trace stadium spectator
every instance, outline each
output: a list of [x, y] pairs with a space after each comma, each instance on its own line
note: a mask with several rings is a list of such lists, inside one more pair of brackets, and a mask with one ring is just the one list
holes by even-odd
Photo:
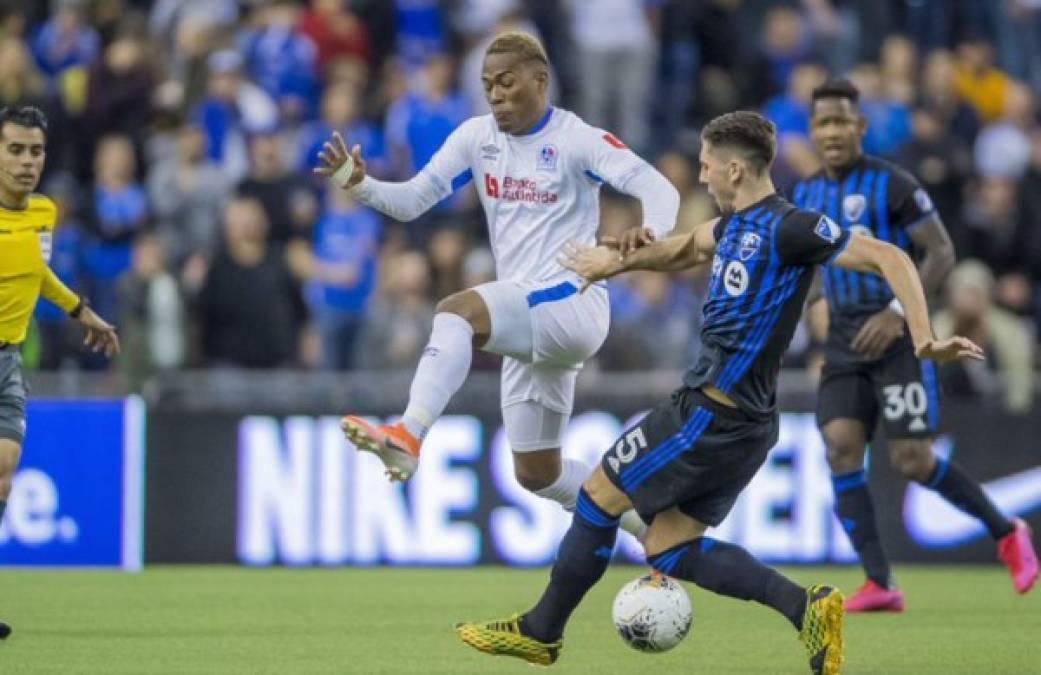
[[359, 354], [363, 355], [366, 367], [378, 369], [413, 367], [419, 358], [430, 331], [434, 314], [434, 305], [430, 299], [430, 275], [426, 257], [415, 251], [407, 251], [387, 258], [382, 266], [385, 271], [381, 281], [381, 293], [374, 303], [364, 325], [358, 346]]
[[397, 52], [407, 70], [412, 72], [425, 64], [432, 58], [445, 52], [448, 46], [448, 39], [443, 11], [439, 0], [394, 0], [396, 33]]
[[326, 197], [327, 207], [315, 226], [313, 256], [309, 266], [307, 294], [322, 343], [321, 367], [331, 370], [347, 370], [354, 367], [355, 350], [369, 304], [375, 290], [378, 274], [379, 243], [381, 232], [381, 221], [375, 212], [353, 201], [347, 191], [329, 190]]
[[165, 253], [161, 241], [152, 234], [144, 234], [136, 239], [133, 246], [131, 267], [118, 281], [118, 295], [120, 302], [119, 326], [123, 347], [120, 365], [131, 391], [139, 391], [148, 376], [157, 371], [177, 368], [184, 364], [186, 353], [185, 310], [178, 283], [166, 266]]
[[84, 124], [87, 137], [84, 142], [88, 143], [106, 134], [125, 134], [133, 141], [135, 148], [143, 148], [153, 112], [151, 93], [155, 85], [151, 64], [147, 58], [144, 44], [135, 36], [121, 35], [105, 47], [101, 57], [89, 67], [86, 107], [84, 113]]
[[201, 331], [202, 358], [205, 364], [213, 366], [233, 366], [251, 368], [269, 368], [292, 365], [295, 356], [299, 333], [306, 311], [283, 252], [269, 244], [267, 216], [261, 203], [255, 198], [239, 196], [229, 201], [224, 214], [224, 245], [207, 269], [196, 302]]
[[[880, 68], [873, 64], [861, 64], [851, 75], [851, 79], [861, 93], [861, 97], [859, 106], [868, 123], [863, 145], [866, 153], [888, 156], [894, 155], [911, 136], [911, 113], [907, 103], [898, 96], [893, 94], [893, 87], [883, 80]], [[898, 95], [900, 87], [895, 87]]]
[[206, 155], [206, 138], [198, 126], [187, 124], [178, 131], [176, 154], [154, 163], [149, 176], [148, 189], [156, 221], [157, 230], [172, 263], [177, 267], [193, 253], [212, 257], [220, 238], [219, 225], [221, 210], [229, 192], [229, 188], [221, 171]]
[[239, 180], [248, 170], [248, 157], [245, 134], [275, 128], [278, 121], [278, 108], [270, 97], [260, 88], [246, 79], [242, 72], [243, 59], [236, 51], [224, 50], [212, 54], [207, 58], [208, 72], [207, 95], [194, 111], [193, 118], [204, 130], [207, 136], [207, 155], [220, 165], [227, 179], [232, 182]]
[[953, 362], [942, 367], [939, 372], [946, 391], [954, 396], [972, 396], [983, 402], [991, 401], [997, 395], [1006, 409], [1017, 414], [1030, 411], [1034, 390], [1034, 341], [1027, 323], [1021, 318], [993, 304], [994, 277], [984, 263], [970, 259], [959, 264], [952, 273], [947, 284], [949, 307], [937, 313], [933, 322], [938, 337], [942, 339], [958, 334], [966, 336], [984, 347], [989, 355], [987, 361]]
[[795, 8], [782, 5], [770, 9], [763, 19], [760, 42], [748, 68], [744, 94], [745, 99], [757, 105], [786, 90], [790, 78], [796, 66], [811, 59], [812, 53], [810, 35], [803, 18]]
[[324, 75], [333, 61], [346, 58], [357, 58], [369, 63], [370, 55], [370, 39], [367, 27], [358, 16], [351, 11], [344, 0], [311, 0], [310, 6], [300, 18], [299, 29], [302, 34], [308, 37], [317, 49], [317, 65], [319, 75]]
[[993, 64], [993, 46], [984, 39], [977, 38], [958, 45], [955, 84], [960, 96], [975, 108], [981, 120], [985, 123], [994, 121], [1000, 117], [1005, 109], [1008, 92], [1012, 82], [1008, 76]]
[[262, 204], [268, 219], [270, 240], [279, 245], [288, 244], [292, 239], [307, 239], [318, 212], [318, 203], [311, 185], [309, 177], [290, 171], [284, 160], [286, 153], [283, 137], [275, 131], [255, 134], [249, 141], [250, 159], [250, 172], [236, 189], [239, 194], [255, 198]]
[[386, 142], [393, 175], [398, 177], [411, 176], [423, 168], [453, 130], [469, 117], [469, 111], [462, 95], [455, 86], [454, 63], [448, 54], [438, 54], [430, 58], [423, 67], [419, 85], [394, 103], [387, 112], [386, 127]]
[[974, 156], [977, 174], [985, 178], [1003, 178], [1016, 179], [1022, 176], [1030, 161], [1030, 141], [1028, 132], [1035, 121], [1035, 102], [1032, 93], [1024, 86], [1014, 84], [1009, 86], [1006, 93], [1004, 110], [1000, 118], [985, 126], [977, 137], [974, 149]]
[[971, 174], [972, 166], [971, 153], [964, 139], [950, 133], [935, 110], [928, 108], [919, 108], [912, 112], [912, 136], [895, 157], [896, 161], [914, 174], [926, 189], [949, 231], [960, 231], [960, 207], [966, 182]]
[[1036, 214], [1021, 214], [1018, 210], [1015, 184], [1009, 179], [992, 178], [983, 180], [976, 192], [966, 200], [965, 227], [961, 237], [955, 242], [960, 258], [976, 258], [986, 264], [997, 278], [997, 300], [1002, 306], [1022, 314], [1029, 314], [1033, 304], [1031, 278], [1041, 266], [1041, 235], [1033, 219]]
[[362, 117], [362, 94], [358, 86], [349, 82], [335, 82], [326, 88], [321, 101], [321, 117], [302, 128], [299, 141], [302, 151], [297, 169], [306, 176], [318, 164], [318, 154], [326, 140], [331, 137], [334, 131], [338, 131], [351, 145], [358, 144], [365, 149], [367, 172], [376, 177], [387, 176], [388, 165], [382, 128]]
[[256, 7], [254, 21], [256, 29], [243, 31], [239, 38], [239, 48], [246, 60], [246, 67], [253, 81], [266, 91], [279, 107], [283, 120], [301, 120], [310, 118], [316, 110], [319, 93], [317, 50], [313, 42], [305, 34], [295, 31], [300, 19], [300, 8], [295, 0], [275, 0]]
[[434, 232], [428, 241], [427, 254], [431, 267], [432, 285], [432, 297], [437, 298], [447, 297], [465, 288], [462, 284], [463, 264], [469, 244], [466, 234], [457, 227], [441, 227]]
[[150, 207], [145, 189], [135, 178], [137, 168], [133, 145], [128, 136], [112, 135], [102, 138], [98, 143], [94, 164], [95, 183], [88, 196], [81, 203], [83, 224], [87, 235], [84, 247], [84, 272], [92, 303], [105, 316], [118, 316], [116, 289], [117, 280], [130, 266], [131, 241], [150, 226]]
[[0, 104], [5, 105], [20, 103], [38, 103], [45, 99], [47, 83], [42, 73], [33, 61], [25, 43], [17, 37], [9, 36], [0, 40]]
[[926, 57], [919, 96], [920, 105], [933, 111], [939, 118], [943, 127], [953, 136], [959, 138], [970, 145], [975, 139], [980, 127], [980, 120], [975, 108], [963, 100], [959, 94], [956, 82], [957, 72], [953, 55], [947, 50], [935, 50]]
[[87, 23], [86, 0], [58, 0], [53, 3], [54, 11], [50, 18], [40, 27], [33, 41], [33, 51], [38, 64], [45, 74], [58, 86], [76, 86], [71, 82], [59, 82], [59, 78], [66, 74], [68, 70], [85, 68], [94, 61], [100, 50], [100, 38], [96, 30]]
[[638, 152], [646, 148], [650, 140], [649, 114], [652, 108], [651, 89], [656, 79], [657, 47], [653, 22], [657, 13], [656, 4], [642, 0], [600, 0], [594, 3], [576, 2], [570, 4], [572, 33], [580, 74], [578, 81], [579, 113], [589, 124], [613, 131]]

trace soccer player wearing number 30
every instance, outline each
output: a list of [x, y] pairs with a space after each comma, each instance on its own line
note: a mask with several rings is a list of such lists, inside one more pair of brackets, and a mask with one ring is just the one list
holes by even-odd
[[[416, 370], [403, 420], [397, 425], [375, 426], [354, 415], [342, 419], [344, 432], [357, 448], [378, 454], [392, 480], [408, 480], [418, 467], [422, 439], [467, 377], [474, 347], [503, 356], [501, 405], [506, 433], [513, 452], [516, 478], [522, 486], [573, 511], [580, 486], [592, 469], [578, 461], [561, 457], [561, 439], [571, 412], [578, 368], [600, 348], [609, 328], [609, 304], [603, 284], [579, 295], [580, 279], [557, 261], [557, 253], [568, 240], [593, 245], [599, 225], [599, 189], [602, 182], [641, 200], [644, 228], [616, 245], [623, 249], [658, 238], [673, 229], [679, 205], [679, 193], [663, 176], [611, 134], [588, 125], [572, 113], [547, 105], [548, 61], [542, 46], [530, 35], [515, 32], [500, 34], [486, 50], [481, 80], [493, 114], [470, 119], [454, 131], [420, 174], [405, 183], [387, 183], [367, 177], [359, 146], [349, 149], [338, 134], [324, 146], [316, 172], [351, 192], [355, 199], [403, 222], [414, 219], [464, 183], [474, 180], [487, 221], [499, 279], [453, 295], [439, 302], [431, 335]], [[646, 527], [633, 513], [622, 520], [624, 528], [639, 536]]]
[[[84, 344], [111, 357], [119, 352], [119, 342], [114, 328], [85, 305], [82, 299], [64, 285], [48, 267], [57, 208], [48, 197], [34, 193], [44, 168], [47, 121], [42, 111], [32, 107], [7, 107], [0, 110], [0, 305], [3, 309], [0, 319], [0, 520], [3, 515], [11, 489], [13, 475], [20, 458], [26, 427], [25, 409], [27, 392], [22, 375], [20, 345], [25, 339], [34, 308], [41, 296], [65, 310], [86, 329]], [[0, 623], [0, 638], [5, 638], [12, 632], [8, 625]]]
[[[835, 511], [860, 557], [868, 580], [847, 604], [848, 611], [904, 611], [904, 593], [895, 586], [875, 523], [874, 508], [864, 469], [865, 447], [881, 417], [892, 464], [906, 477], [932, 489], [960, 509], [981, 520], [997, 543], [1000, 557], [1010, 570], [1015, 591], [1026, 594], [1038, 578], [1038, 562], [1028, 525], [1022, 519], [1008, 520], [985, 494], [978, 482], [949, 458], [936, 458], [931, 450], [940, 410], [935, 364], [918, 358], [906, 333], [902, 307], [883, 279], [830, 265], [822, 269], [829, 317], [826, 357], [818, 399], [817, 419], [825, 441], [835, 495]], [[926, 192], [911, 175], [886, 160], [864, 154], [861, 145], [866, 123], [858, 108], [858, 90], [845, 79], [823, 84], [813, 92], [812, 137], [825, 168], [795, 187], [794, 204], [827, 214], [844, 230], [852, 230], [898, 246], [910, 254], [922, 253], [919, 274], [927, 293], [940, 289], [954, 261], [954, 251], [946, 231]]]

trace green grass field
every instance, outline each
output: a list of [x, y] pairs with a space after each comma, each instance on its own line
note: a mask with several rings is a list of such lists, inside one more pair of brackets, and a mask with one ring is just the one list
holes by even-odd
[[[0, 672], [4, 675], [43, 674], [285, 674], [531, 673], [527, 664], [478, 654], [458, 642], [451, 627], [456, 620], [494, 618], [528, 606], [542, 587], [548, 571], [489, 568], [470, 570], [361, 569], [255, 570], [232, 567], [158, 567], [135, 576], [106, 572], [0, 571], [0, 615], [14, 624], [15, 632], [0, 648]], [[1001, 567], [904, 567], [896, 571], [908, 594], [909, 610], [906, 614], [847, 618], [847, 674], [1041, 674], [1041, 591], [1025, 598], [1015, 597]], [[566, 674], [677, 673], [808, 673], [793, 630], [769, 609], [692, 590], [695, 617], [692, 635], [670, 654], [648, 655], [629, 650], [613, 632], [609, 606], [618, 587], [641, 570], [634, 567], [614, 567], [578, 610], [568, 630], [561, 659], [551, 672]], [[787, 571], [802, 583], [825, 579], [850, 589], [861, 581], [855, 568], [792, 568]]]

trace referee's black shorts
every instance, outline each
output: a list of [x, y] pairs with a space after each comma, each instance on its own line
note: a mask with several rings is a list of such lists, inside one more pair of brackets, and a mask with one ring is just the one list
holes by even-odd
[[729, 512], [738, 496], [759, 469], [778, 437], [778, 420], [776, 414], [764, 420], [756, 420], [739, 410], [725, 406], [707, 397], [697, 389], [681, 388], [673, 393], [670, 400], [657, 406], [636, 426], [624, 433], [602, 460], [602, 467], [611, 481], [629, 497], [644, 522], [650, 522], [657, 513], [677, 505], [684, 513], [709, 526], [718, 525]]

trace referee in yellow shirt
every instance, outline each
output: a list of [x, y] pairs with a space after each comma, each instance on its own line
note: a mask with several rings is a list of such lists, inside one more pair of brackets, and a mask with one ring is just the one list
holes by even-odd
[[[27, 391], [23, 380], [20, 347], [25, 338], [34, 309], [41, 295], [63, 309], [86, 328], [84, 343], [94, 350], [113, 356], [119, 352], [119, 342], [114, 327], [103, 320], [85, 304], [83, 300], [61, 282], [48, 266], [56, 215], [55, 204], [45, 196], [33, 193], [39, 183], [45, 162], [46, 117], [39, 109], [29, 106], [0, 108], [0, 520], [3, 515], [11, 489], [13, 475], [19, 461], [26, 427], [25, 411]], [[6, 638], [11, 632], [10, 626], [0, 622], [0, 638]]]

